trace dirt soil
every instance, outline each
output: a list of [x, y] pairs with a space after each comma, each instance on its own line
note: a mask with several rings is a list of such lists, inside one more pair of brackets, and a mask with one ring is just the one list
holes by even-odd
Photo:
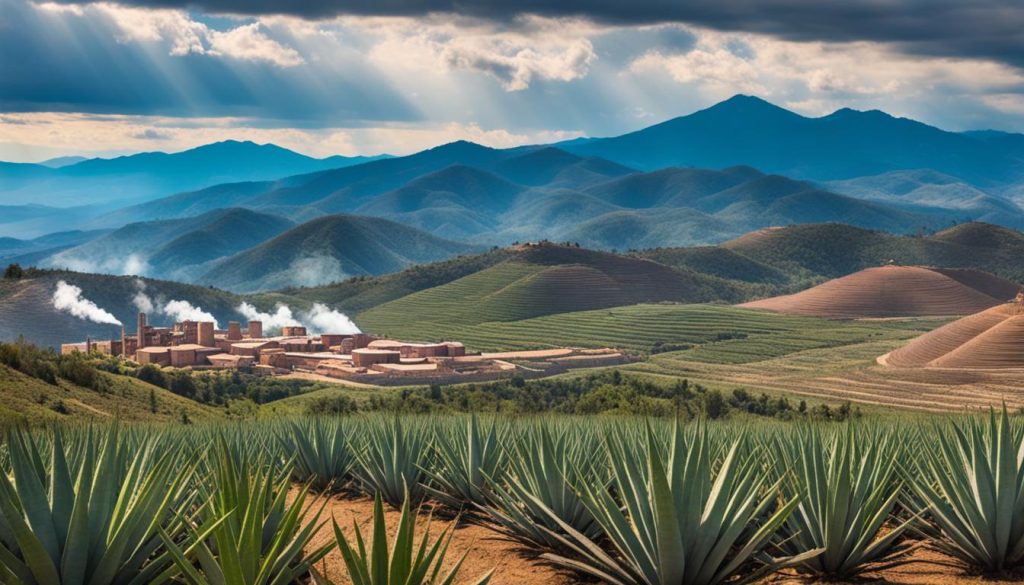
[[[469, 551], [457, 582], [469, 584], [493, 568], [492, 585], [563, 585], [595, 582], [580, 579], [539, 559], [536, 552], [529, 550], [486, 527], [462, 521], [455, 530], [446, 566], [451, 566], [463, 552]], [[831, 581], [830, 585], [954, 585], [958, 584], [1007, 585], [1024, 583], [1024, 575], [1004, 579], [965, 574], [961, 569], [950, 565], [950, 559], [934, 551], [922, 548], [914, 551], [908, 564], [874, 574], [866, 574], [860, 580], [845, 582]], [[314, 548], [335, 538], [329, 520], [333, 516], [347, 536], [353, 536], [352, 526], [355, 521], [368, 539], [374, 502], [367, 497], [331, 497], [323, 513], [328, 522], [312, 542]], [[335, 550], [315, 567], [339, 585], [351, 583], [339, 552]], [[820, 582], [789, 571], [773, 575], [761, 581], [757, 585], [806, 585]], [[432, 536], [451, 525], [453, 520], [439, 513], [430, 520]], [[386, 506], [387, 526], [392, 531], [397, 525], [399, 513]], [[422, 513], [417, 526], [422, 530], [430, 517], [429, 504]]]
[[[492, 585], [538, 585], [543, 584], [560, 585], [580, 582], [571, 575], [541, 561], [536, 553], [490, 529], [463, 521], [455, 529], [446, 564], [451, 567], [466, 550], [468, 554], [459, 574], [458, 583], [471, 583], [493, 569]], [[315, 547], [335, 539], [329, 519], [333, 516], [347, 536], [353, 537], [353, 521], [358, 524], [367, 540], [372, 530], [373, 499], [368, 498], [333, 497], [323, 512], [328, 522], [311, 544]], [[331, 581], [340, 584], [351, 584], [340, 552], [336, 549], [326, 557], [324, 562], [317, 565], [317, 570], [325, 572]], [[436, 537], [439, 532], [453, 523], [450, 518], [441, 516], [440, 512], [430, 520], [432, 537]], [[387, 527], [393, 537], [400, 516], [399, 512], [385, 506]], [[418, 521], [417, 529], [425, 528], [430, 517], [429, 509], [425, 509]]]

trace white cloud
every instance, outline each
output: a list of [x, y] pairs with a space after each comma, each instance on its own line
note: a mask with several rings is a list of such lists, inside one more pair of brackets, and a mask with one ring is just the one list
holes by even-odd
[[226, 30], [217, 30], [193, 18], [184, 10], [139, 8], [113, 3], [101, 2], [84, 6], [76, 6], [70, 10], [52, 2], [36, 6], [44, 12], [88, 17], [91, 12], [109, 19], [115, 27], [117, 40], [121, 43], [167, 43], [170, 56], [183, 56], [192, 54], [218, 56], [247, 61], [270, 63], [279, 67], [292, 67], [305, 63], [299, 52], [271, 38], [263, 31], [259, 21], [240, 25]]
[[371, 61], [390, 70], [446, 73], [455, 70], [475, 71], [496, 78], [506, 91], [519, 91], [527, 88], [536, 80], [571, 82], [586, 76], [597, 55], [587, 35], [595, 30], [594, 26], [574, 20], [523, 17], [518, 27], [498, 28], [493, 24], [464, 19], [446, 19], [430, 18], [413, 20], [400, 18], [346, 19], [345, 24], [351, 28], [378, 35], [380, 40], [374, 44], [368, 55]]
[[296, 50], [285, 46], [270, 38], [260, 30], [260, 23], [251, 23], [224, 32], [210, 31], [209, 38], [211, 49], [210, 54], [222, 54], [238, 59], [253, 61], [265, 61], [281, 67], [291, 67], [304, 63], [303, 59]]

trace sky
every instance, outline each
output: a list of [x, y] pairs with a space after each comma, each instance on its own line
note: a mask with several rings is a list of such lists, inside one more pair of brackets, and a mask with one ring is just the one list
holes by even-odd
[[403, 154], [459, 139], [500, 147], [589, 136], [617, 135], [700, 109], [739, 93], [755, 95], [807, 116], [822, 116], [842, 107], [879, 109], [951, 130], [988, 129], [1024, 132], [1024, 4], [1013, 0], [847, 0], [838, 3], [815, 0], [518, 0], [134, 0], [122, 3], [102, 2], [0, 0], [0, 160], [27, 162], [65, 155], [106, 156], [142, 151], [176, 151], [228, 138], [278, 144], [313, 156]]

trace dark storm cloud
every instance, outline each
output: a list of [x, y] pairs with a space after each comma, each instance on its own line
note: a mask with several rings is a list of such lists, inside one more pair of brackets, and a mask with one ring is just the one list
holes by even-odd
[[601, 0], [305, 0], [125, 0], [129, 4], [141, 6], [185, 8], [210, 12], [254, 15], [267, 14], [288, 14], [312, 19], [343, 15], [380, 15], [413, 16], [434, 12], [446, 12], [499, 21], [508, 21], [519, 15], [576, 16], [613, 24], [685, 23], [727, 31], [745, 31], [768, 34], [791, 40], [849, 41], [864, 40], [897, 43], [910, 53], [958, 57], [983, 57], [1024, 67], [1024, 4], [1018, 0], [849, 0], [838, 2], [822, 0]]

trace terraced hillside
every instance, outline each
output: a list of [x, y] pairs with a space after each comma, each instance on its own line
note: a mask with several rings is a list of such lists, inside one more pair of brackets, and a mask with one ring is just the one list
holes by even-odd
[[890, 366], [915, 368], [924, 367], [957, 369], [1024, 368], [1024, 353], [1020, 350], [1024, 342], [1024, 306], [1017, 302], [1003, 304], [961, 319], [925, 334], [883, 357], [881, 361]]
[[932, 316], [971, 314], [994, 306], [1017, 291], [1020, 285], [978, 271], [952, 270], [939, 271], [921, 267], [901, 266], [883, 266], [866, 269], [791, 295], [785, 295], [744, 303], [742, 307], [767, 310], [786, 314], [845, 319], [881, 317]]
[[639, 304], [603, 309], [557, 314], [515, 321], [490, 321], [465, 326], [436, 322], [409, 321], [404, 326], [396, 324], [397, 334], [417, 339], [431, 340], [457, 337], [478, 350], [529, 349], [570, 346], [587, 347], [615, 347], [641, 353], [687, 350], [699, 360], [743, 363], [812, 348], [837, 346], [877, 337], [886, 338], [892, 326], [884, 322], [835, 323], [813, 318], [780, 315], [720, 305], [670, 304]]
[[369, 310], [359, 315], [358, 322], [370, 331], [394, 335], [419, 329], [418, 333], [427, 333], [435, 325], [445, 327], [463, 327], [479, 323], [515, 321], [545, 315], [659, 301], [702, 302], [740, 296], [740, 291], [728, 281], [688, 271], [673, 269], [651, 261], [564, 246], [542, 245], [525, 247], [513, 258], [447, 284], [420, 291]]

